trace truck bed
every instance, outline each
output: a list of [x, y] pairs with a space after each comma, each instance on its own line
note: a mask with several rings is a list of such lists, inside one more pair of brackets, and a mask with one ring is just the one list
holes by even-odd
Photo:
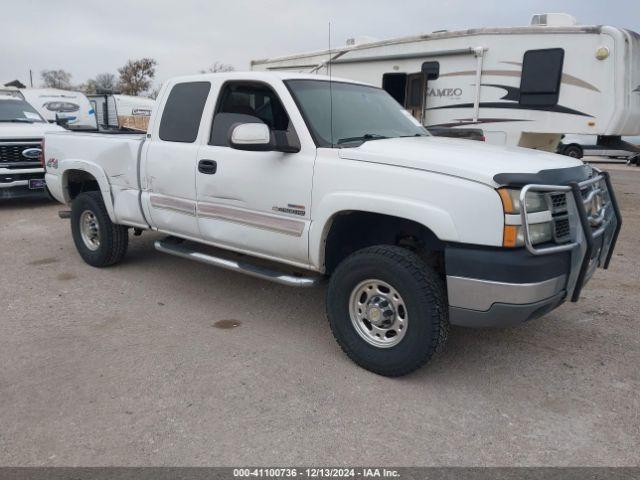
[[[45, 159], [47, 171], [46, 180], [54, 197], [61, 202], [66, 203], [61, 175], [67, 170], [74, 169], [76, 164], [80, 170], [88, 171], [98, 178], [99, 174], [103, 174], [107, 181], [100, 187], [109, 189], [114, 202], [113, 215], [118, 222], [131, 225], [145, 225], [144, 218], [139, 207], [138, 197], [140, 192], [138, 170], [141, 147], [145, 139], [145, 134], [123, 134], [117, 135], [97, 133], [60, 132], [45, 135]], [[50, 164], [53, 158], [57, 167], [53, 169]], [[85, 166], [88, 161], [91, 165], [90, 170]]]
[[126, 134], [116, 135], [96, 133], [61, 132], [52, 134], [47, 134], [45, 146], [46, 158], [56, 158], [58, 163], [68, 160], [89, 160], [101, 167], [105, 172], [111, 185], [138, 189], [137, 165], [140, 146], [145, 139], [145, 134]]

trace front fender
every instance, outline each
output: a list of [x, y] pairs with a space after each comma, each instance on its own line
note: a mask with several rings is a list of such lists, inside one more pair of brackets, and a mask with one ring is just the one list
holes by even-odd
[[315, 266], [320, 267], [323, 261], [322, 256], [325, 241], [332, 224], [332, 219], [339, 213], [349, 211], [361, 211], [398, 217], [414, 221], [428, 228], [441, 240], [454, 242], [459, 240], [459, 235], [451, 215], [444, 209], [409, 199], [362, 192], [343, 192], [330, 193], [323, 197], [319, 205], [314, 205], [314, 219], [310, 226], [309, 239], [310, 263]]
[[62, 192], [64, 197], [65, 203], [70, 204], [72, 200], [69, 193], [68, 186], [68, 176], [70, 171], [75, 170], [83, 171], [93, 176], [96, 180], [99, 186], [107, 212], [112, 222], [116, 223], [111, 187], [104, 169], [97, 164], [88, 160], [70, 159], [66, 159], [59, 162], [58, 168], [62, 186]]

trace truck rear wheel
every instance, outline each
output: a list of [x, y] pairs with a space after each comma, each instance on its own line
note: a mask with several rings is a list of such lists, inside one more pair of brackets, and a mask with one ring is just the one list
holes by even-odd
[[582, 159], [583, 155], [583, 151], [581, 147], [577, 145], [569, 145], [563, 150], [563, 154], [572, 158]]
[[100, 192], [92, 191], [78, 195], [73, 201], [71, 211], [71, 227], [74, 243], [80, 255], [86, 263], [95, 267], [104, 267], [120, 262], [126, 253], [128, 246], [128, 227], [114, 224], [109, 217]]
[[360, 250], [347, 257], [336, 269], [330, 279], [327, 295], [327, 313], [333, 334], [343, 351], [358, 365], [377, 374], [393, 377], [408, 374], [425, 364], [443, 345], [448, 332], [448, 315], [446, 294], [443, 282], [437, 273], [413, 252], [396, 246], [381, 245]]

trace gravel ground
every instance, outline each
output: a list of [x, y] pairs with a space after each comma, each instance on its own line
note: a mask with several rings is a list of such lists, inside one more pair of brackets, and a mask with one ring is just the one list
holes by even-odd
[[324, 289], [296, 290], [158, 253], [151, 248], [155, 233], [132, 239], [127, 261], [115, 267], [97, 271], [82, 262], [71, 243], [68, 221], [56, 218], [60, 206], [42, 201], [0, 203], [0, 299], [0, 465], [330, 465], [638, 465], [640, 447], [640, 294], [640, 167], [610, 166], [626, 223], [610, 271], [599, 271], [584, 291], [581, 303], [565, 305], [541, 319], [516, 329], [484, 331], [453, 328], [446, 349], [422, 370], [401, 379], [385, 379], [358, 368], [343, 355], [332, 338], [324, 314]]

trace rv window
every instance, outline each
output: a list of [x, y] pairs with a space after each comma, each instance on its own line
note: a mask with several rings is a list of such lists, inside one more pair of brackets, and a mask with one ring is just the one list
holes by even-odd
[[520, 89], [520, 104], [534, 106], [552, 106], [557, 104], [560, 90], [564, 55], [564, 50], [559, 48], [554, 49], [532, 50], [525, 52], [523, 62]]
[[394, 98], [399, 104], [404, 105], [406, 91], [407, 73], [384, 73], [382, 80], [382, 88]]
[[159, 133], [160, 139], [167, 141], [188, 143], [192, 143], [196, 140], [203, 110], [210, 90], [210, 82], [190, 82], [177, 84], [172, 88], [164, 108], [160, 125]]
[[217, 107], [213, 122], [209, 144], [217, 146], [228, 146], [229, 130], [234, 123], [265, 123], [271, 130], [284, 131], [291, 135], [295, 135], [288, 116], [285, 109], [276, 93], [267, 85], [260, 83], [232, 82], [226, 84], [219, 98]]
[[427, 80], [435, 80], [439, 78], [440, 65], [438, 61], [423, 62], [421, 69], [426, 76]]

